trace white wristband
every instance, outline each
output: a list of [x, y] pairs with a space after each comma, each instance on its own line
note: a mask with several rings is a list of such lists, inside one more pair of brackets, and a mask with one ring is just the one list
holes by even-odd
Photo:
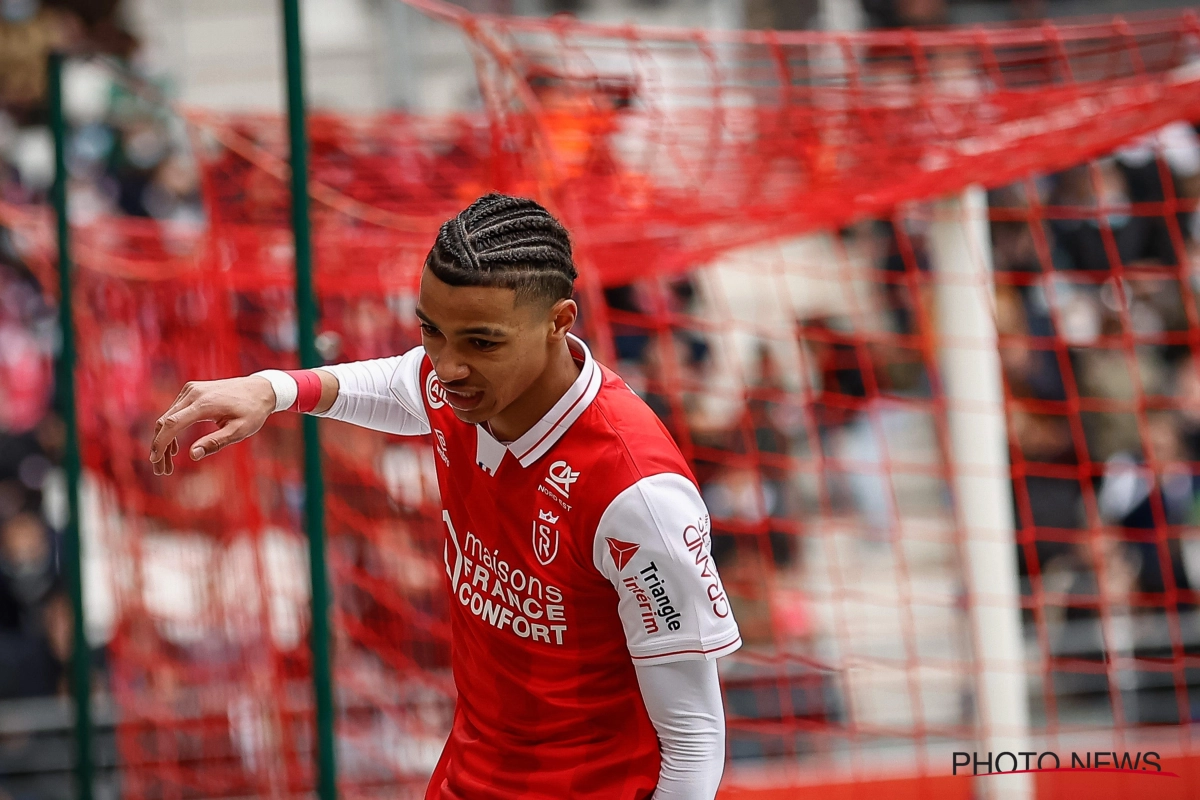
[[275, 412], [286, 410], [295, 403], [298, 395], [298, 382], [284, 371], [273, 369], [269, 369], [253, 373], [253, 376], [264, 378], [270, 382], [274, 390], [275, 396]]

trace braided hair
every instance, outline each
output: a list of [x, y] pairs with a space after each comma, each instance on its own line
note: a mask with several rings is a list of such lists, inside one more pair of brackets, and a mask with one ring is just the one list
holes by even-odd
[[566, 228], [543, 207], [533, 200], [495, 193], [489, 193], [443, 224], [424, 264], [438, 279], [452, 286], [479, 286], [515, 289], [518, 301], [539, 300], [548, 304], [571, 297], [577, 273], [573, 262], [570, 238]]

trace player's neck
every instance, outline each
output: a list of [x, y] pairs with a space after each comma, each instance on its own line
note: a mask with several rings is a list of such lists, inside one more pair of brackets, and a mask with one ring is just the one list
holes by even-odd
[[556, 353], [552, 355], [543, 373], [526, 391], [523, 395], [494, 417], [488, 420], [488, 427], [493, 437], [502, 442], [512, 442], [519, 438], [537, 423], [568, 391], [580, 373], [580, 367], [575, 361], [565, 340]]

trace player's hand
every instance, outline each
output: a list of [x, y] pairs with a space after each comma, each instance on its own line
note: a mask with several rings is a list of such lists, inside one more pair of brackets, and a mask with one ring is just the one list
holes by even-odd
[[171, 475], [174, 469], [174, 458], [179, 452], [178, 435], [196, 422], [211, 421], [218, 425], [218, 430], [197, 440], [188, 455], [195, 461], [251, 436], [260, 429], [275, 408], [275, 392], [269, 381], [262, 377], [249, 376], [221, 380], [188, 382], [170, 408], [157, 420], [149, 457], [156, 475]]

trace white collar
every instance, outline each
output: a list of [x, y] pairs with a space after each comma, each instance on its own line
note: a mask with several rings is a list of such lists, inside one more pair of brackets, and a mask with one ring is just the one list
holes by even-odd
[[476, 425], [477, 437], [477, 463], [485, 472], [494, 475], [507, 451], [512, 453], [523, 467], [528, 467], [548, 451], [565, 433], [597, 396], [602, 380], [602, 373], [583, 341], [568, 333], [567, 342], [573, 356], [583, 361], [580, 373], [568, 390], [540, 420], [514, 442], [505, 445], [497, 441], [483, 425]]

